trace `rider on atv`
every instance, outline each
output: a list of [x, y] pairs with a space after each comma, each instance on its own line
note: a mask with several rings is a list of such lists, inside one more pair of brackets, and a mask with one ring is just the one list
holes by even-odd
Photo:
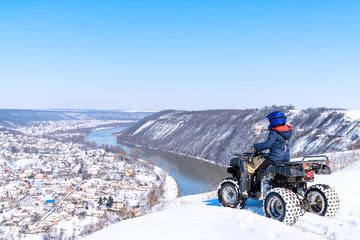
[[266, 141], [261, 143], [255, 143], [253, 146], [253, 152], [262, 151], [270, 149], [269, 155], [261, 160], [255, 158], [264, 158], [264, 156], [259, 156], [254, 158], [252, 162], [262, 162], [257, 168], [254, 175], [253, 186], [253, 190], [252, 195], [260, 190], [260, 185], [265, 169], [276, 162], [286, 162], [290, 161], [289, 141], [292, 135], [292, 129], [290, 125], [286, 125], [286, 117], [284, 113], [280, 111], [274, 111], [268, 115], [265, 119], [269, 120], [269, 124], [268, 128], [270, 131], [268, 137]]
[[[239, 208], [244, 208], [248, 199], [259, 200], [263, 200], [263, 208], [265, 216], [285, 223], [289, 225], [294, 225], [299, 218], [306, 212], [314, 213], [320, 216], [334, 217], [338, 214], [340, 207], [340, 201], [336, 192], [333, 188], [325, 184], [316, 184], [308, 187], [308, 183], [314, 182], [314, 175], [331, 175], [330, 162], [329, 157], [322, 155], [304, 156], [301, 161], [290, 161], [290, 155], [288, 143], [292, 133], [291, 127], [286, 124], [286, 117], [283, 112], [276, 111], [269, 114], [267, 118], [270, 122], [269, 128], [270, 132], [267, 141], [260, 143], [256, 143], [253, 147], [254, 153], [233, 153], [234, 157], [230, 161], [230, 165], [227, 170], [232, 176], [222, 180], [217, 190], [219, 203], [224, 207]], [[264, 153], [263, 150], [271, 149], [269, 153]], [[250, 188], [250, 184], [255, 182], [256, 186], [252, 185]]]

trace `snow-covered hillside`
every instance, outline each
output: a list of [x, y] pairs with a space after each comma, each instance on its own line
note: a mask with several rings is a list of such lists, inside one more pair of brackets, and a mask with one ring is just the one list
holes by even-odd
[[[88, 236], [86, 240], [139, 239], [155, 240], [180, 239], [178, 240], [201, 239], [207, 240], [216, 239], [226, 240], [237, 239], [289, 239], [293, 240], [316, 239], [334, 239], [338, 240], [353, 239], [360, 239], [360, 189], [358, 186], [360, 175], [360, 162], [356, 162], [350, 166], [335, 173], [329, 176], [316, 176], [314, 184], [319, 183], [323, 183], [331, 185], [338, 192], [341, 202], [341, 210], [339, 215], [333, 219], [321, 217], [313, 214], [307, 213], [293, 226], [289, 226], [274, 220], [264, 217], [262, 207], [262, 202], [250, 200], [243, 210], [225, 208], [221, 207], [214, 196], [208, 200], [203, 201], [199, 200], [202, 196], [189, 196], [182, 199], [177, 199], [178, 207], [174, 206], [170, 207], [166, 210], [141, 217], [121, 222]], [[189, 201], [193, 203], [181, 205]]]
[[118, 141], [191, 156], [212, 161], [218, 164], [226, 165], [233, 152], [249, 152], [253, 143], [265, 141], [268, 134], [268, 123], [264, 118], [268, 113], [274, 110], [284, 110], [288, 120], [293, 129], [293, 136], [290, 141], [290, 146], [292, 157], [299, 157], [304, 155], [335, 152], [356, 149], [360, 149], [360, 111], [349, 111], [325, 109], [310, 109], [302, 110], [269, 108], [271, 109], [225, 110], [191, 111], [163, 111], [145, 118], [122, 132], [118, 137]]

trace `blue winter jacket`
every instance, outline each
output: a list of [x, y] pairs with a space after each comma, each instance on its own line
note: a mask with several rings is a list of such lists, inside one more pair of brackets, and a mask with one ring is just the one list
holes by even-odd
[[288, 142], [292, 135], [292, 130], [291, 126], [287, 125], [285, 125], [283, 126], [276, 127], [271, 129], [267, 139], [265, 142], [259, 143], [255, 143], [253, 147], [257, 150], [260, 151], [270, 149], [269, 157], [271, 161], [278, 162], [290, 161], [290, 155], [289, 146]]

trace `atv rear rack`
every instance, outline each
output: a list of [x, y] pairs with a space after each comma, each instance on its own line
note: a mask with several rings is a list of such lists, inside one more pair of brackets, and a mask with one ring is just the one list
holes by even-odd
[[[329, 158], [325, 155], [307, 155], [309, 156], [304, 156], [302, 160], [300, 161], [281, 162], [277, 162], [272, 166], [280, 167], [293, 166], [297, 166], [301, 172], [313, 170], [317, 174], [322, 175], [326, 175], [331, 174], [331, 170], [329, 166], [330, 162]], [[314, 159], [316, 158], [323, 158], [321, 159]], [[283, 172], [285, 170], [283, 170], [279, 172]], [[294, 173], [288, 173], [290, 174], [288, 175], [292, 174]], [[310, 160], [305, 160], [308, 159]]]

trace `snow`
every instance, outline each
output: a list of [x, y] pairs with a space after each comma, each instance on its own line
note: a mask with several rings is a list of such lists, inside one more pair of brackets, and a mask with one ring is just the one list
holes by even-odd
[[30, 167], [30, 165], [34, 164], [38, 161], [37, 160], [31, 159], [21, 159], [23, 160], [19, 160], [15, 161], [15, 163], [16, 167], [24, 169], [28, 169], [26, 168]]
[[155, 120], [151, 120], [147, 122], [135, 131], [132, 135], [135, 135], [142, 131], [144, 129], [151, 125], [155, 122]]
[[327, 218], [308, 213], [301, 217], [294, 226], [289, 226], [274, 220], [264, 217], [261, 201], [249, 200], [245, 208], [241, 210], [226, 208], [220, 206], [214, 193], [190, 196], [178, 198], [170, 204], [166, 210], [141, 217], [124, 221], [113, 225], [88, 236], [86, 240], [115, 239], [194, 239], [225, 239], [229, 240], [236, 239], [290, 239], [294, 240], [313, 239], [335, 239], [340, 240], [351, 239], [359, 239], [360, 229], [360, 189], [357, 184], [360, 173], [360, 162], [356, 162], [347, 168], [340, 170], [329, 176], [316, 176], [314, 184], [322, 183], [330, 185], [338, 192], [341, 203], [341, 212], [335, 219]]
[[[185, 205], [181, 207], [173, 208], [160, 212], [136, 219], [131, 219], [109, 227], [94, 234], [85, 239], [91, 240], [104, 239], [181, 239], [205, 239], [209, 240], [214, 239], [268, 239], [286, 239], [290, 238], [295, 239], [322, 239], [315, 234], [302, 232], [301, 230], [296, 230], [286, 225], [264, 217], [256, 212], [248, 210], [243, 211], [220, 207], [216, 199]], [[249, 201], [249, 207], [255, 209], [261, 209], [260, 202], [254, 201]]]
[[169, 174], [159, 167], [158, 166], [154, 166], [154, 169], [157, 174], [166, 174], [164, 188], [165, 191], [164, 196], [164, 200], [166, 203], [175, 200], [179, 194], [179, 188], [177, 183], [175, 179], [169, 175]]
[[183, 122], [179, 121], [180, 122], [174, 122], [162, 124], [163, 123], [157, 123], [157, 127], [158, 126], [156, 131], [154, 134], [153, 138], [154, 140], [162, 138], [162, 139], [166, 138], [166, 137], [174, 132], [180, 127], [183, 125]]
[[175, 179], [169, 175], [168, 174], [165, 180], [165, 197], [164, 195], [165, 201], [171, 201], [175, 199], [176, 199], [179, 194], [179, 190], [178, 185]]
[[349, 111], [345, 111], [345, 116], [352, 121], [360, 121], [360, 110], [353, 110]]

